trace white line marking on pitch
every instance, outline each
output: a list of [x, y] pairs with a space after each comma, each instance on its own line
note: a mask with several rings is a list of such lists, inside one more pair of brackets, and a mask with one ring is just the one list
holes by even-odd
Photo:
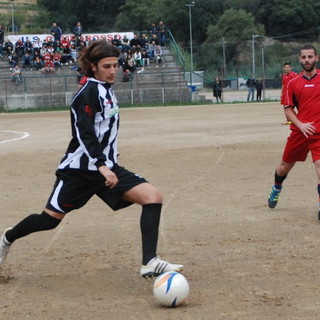
[[[214, 164], [207, 168], [207, 170], [197, 178], [194, 180], [184, 184], [173, 193], [170, 198], [163, 206], [162, 212], [164, 212], [169, 206], [174, 199], [175, 199], [176, 195], [188, 187], [194, 184], [199, 181], [204, 177], [214, 168], [219, 165], [219, 164], [225, 155], [225, 154], [224, 150], [220, 149], [220, 153], [221, 152]], [[167, 245], [167, 242], [165, 236], [162, 240], [164, 243], [164, 247], [168, 246]], [[165, 221], [161, 223], [160, 224], [160, 232], [164, 227]]]
[[0, 132], [10, 133], [21, 134], [21, 136], [20, 137], [7, 140], [0, 141], [0, 144], [4, 143], [11, 142], [19, 140], [24, 139], [30, 136], [30, 134], [26, 132], [13, 131], [7, 130], [0, 130]]

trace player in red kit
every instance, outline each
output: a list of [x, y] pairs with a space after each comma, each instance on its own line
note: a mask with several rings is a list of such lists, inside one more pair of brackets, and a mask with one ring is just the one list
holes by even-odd
[[[297, 75], [294, 71], [293, 73], [290, 63], [286, 62], [283, 66], [284, 73], [282, 75], [282, 79], [281, 77], [282, 82], [281, 99], [281, 105], [285, 106], [286, 104], [285, 98], [285, 94], [289, 81], [294, 78], [297, 77], [298, 73]], [[287, 125], [291, 124], [291, 123], [287, 118], [286, 121], [282, 124]]]
[[[285, 108], [285, 114], [288, 120], [292, 122], [290, 127], [291, 133], [288, 138], [283, 154], [281, 163], [276, 169], [274, 183], [268, 199], [268, 204], [270, 208], [274, 208], [277, 204], [280, 193], [282, 189], [282, 184], [286, 177], [297, 161], [305, 161], [308, 153], [311, 152], [313, 162], [314, 162], [318, 178], [318, 192], [320, 201], [320, 74], [317, 73], [316, 65], [318, 60], [317, 52], [314, 46], [310, 45], [306, 45], [301, 48], [299, 58], [303, 71], [303, 73], [289, 81], [285, 96], [286, 105]], [[318, 218], [320, 221], [320, 207], [319, 205]]]

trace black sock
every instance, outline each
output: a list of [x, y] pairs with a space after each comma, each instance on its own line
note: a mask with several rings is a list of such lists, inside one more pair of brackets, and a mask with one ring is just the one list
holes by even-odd
[[145, 265], [153, 258], [155, 257], [157, 252], [158, 234], [162, 204], [160, 203], [155, 203], [151, 204], [143, 205], [140, 222], [140, 226], [142, 238], [142, 264]]
[[282, 188], [282, 184], [285, 179], [286, 179], [287, 175], [283, 176], [279, 176], [276, 170], [275, 172], [275, 177], [274, 175], [275, 182], [275, 186], [277, 189], [281, 189]]
[[5, 235], [6, 239], [11, 243], [18, 239], [27, 235], [34, 232], [53, 229], [62, 221], [51, 216], [45, 212], [40, 213], [42, 214], [32, 214], [27, 217], [20, 222], [12, 229], [7, 231]]

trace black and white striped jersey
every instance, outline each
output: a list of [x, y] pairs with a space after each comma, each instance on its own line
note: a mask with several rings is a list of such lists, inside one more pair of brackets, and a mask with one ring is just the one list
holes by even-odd
[[71, 118], [72, 138], [64, 156], [59, 165], [58, 169], [76, 169], [93, 171], [97, 171], [98, 167], [105, 165], [110, 169], [117, 163], [117, 140], [119, 124], [119, 109], [116, 98], [110, 85], [90, 77], [87, 82], [78, 92], [73, 99], [71, 105]]

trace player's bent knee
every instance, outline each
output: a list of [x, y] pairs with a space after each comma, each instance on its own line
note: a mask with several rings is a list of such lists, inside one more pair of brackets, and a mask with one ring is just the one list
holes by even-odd
[[151, 186], [151, 188], [149, 188], [148, 192], [146, 192], [142, 195], [141, 199], [141, 203], [144, 204], [158, 203], [162, 203], [163, 201], [163, 197], [159, 190], [158, 191], [155, 187]]
[[150, 184], [149, 192], [145, 194], [146, 200], [145, 198], [146, 203], [162, 203], [163, 201], [163, 197], [161, 193], [158, 189], [151, 185]]
[[57, 227], [61, 221], [61, 220], [54, 217], [43, 211], [38, 217], [38, 222], [37, 220], [39, 230], [48, 230], [53, 229]]

